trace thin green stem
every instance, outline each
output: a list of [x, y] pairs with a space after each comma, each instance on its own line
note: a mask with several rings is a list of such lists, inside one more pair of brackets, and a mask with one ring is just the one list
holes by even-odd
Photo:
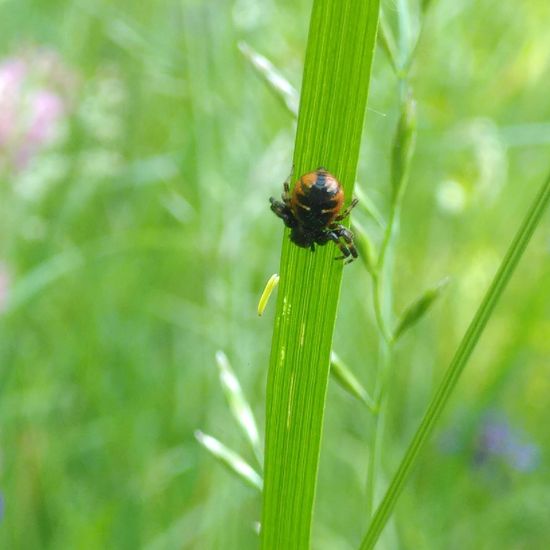
[[511, 244], [481, 304], [467, 330], [440, 384], [437, 389], [390, 485], [371, 523], [368, 531], [361, 545], [361, 550], [367, 550], [374, 547], [391, 514], [422, 448], [425, 444], [450, 397], [490, 318], [521, 258], [550, 200], [550, 175], [541, 188]]
[[392, 206], [389, 219], [386, 226], [380, 250], [378, 262], [378, 268], [380, 272], [383, 272], [384, 267], [387, 253], [390, 247], [391, 242], [394, 234], [395, 225], [400, 213], [400, 208], [397, 204]]
[[406, 0], [397, 0], [396, 3], [398, 19], [398, 41], [400, 62], [400, 66], [403, 67], [409, 51], [410, 49], [412, 30], [411, 25], [411, 16], [408, 1]]
[[372, 286], [373, 300], [373, 304], [377, 325], [381, 336], [387, 343], [391, 342], [392, 338], [391, 330], [388, 326], [387, 313], [391, 308], [391, 304], [385, 303], [384, 298], [384, 293], [387, 288], [391, 288], [391, 277], [388, 278], [386, 262], [387, 254], [391, 244], [395, 225], [399, 212], [398, 206], [392, 206], [390, 216], [386, 225], [376, 267], [373, 274], [373, 282]]
[[376, 485], [379, 478], [382, 461], [381, 457], [384, 432], [386, 411], [388, 407], [387, 382], [390, 375], [394, 341], [393, 320], [393, 248], [398, 232], [403, 194], [408, 178], [410, 162], [414, 148], [414, 105], [405, 79], [399, 79], [398, 83], [401, 100], [401, 116], [397, 127], [392, 158], [392, 193], [390, 214], [383, 236], [376, 267], [373, 271], [373, 302], [376, 319], [380, 335], [380, 357], [376, 380], [375, 401], [376, 407], [380, 412], [374, 419], [373, 431], [369, 456], [367, 491], [368, 512], [373, 513], [376, 496]]
[[376, 483], [379, 478], [381, 459], [382, 443], [387, 405], [387, 393], [384, 391], [386, 386], [387, 375], [390, 368], [390, 364], [392, 349], [391, 343], [383, 338], [380, 339], [379, 360], [379, 366], [376, 379], [376, 384], [374, 394], [374, 400], [377, 412], [373, 419], [373, 434], [369, 451], [368, 459], [367, 482], [366, 488], [367, 500], [367, 508], [370, 516], [374, 515], [374, 511], [376, 496]]
[[373, 304], [376, 321], [381, 337], [385, 342], [390, 342], [392, 338], [391, 333], [387, 326], [384, 315], [383, 308], [383, 289], [380, 276], [380, 272], [376, 270], [373, 275], [372, 294], [373, 292]]
[[372, 287], [374, 312], [380, 336], [379, 355], [379, 361], [374, 396], [375, 405], [378, 412], [373, 419], [373, 434], [369, 453], [366, 492], [368, 513], [373, 515], [376, 496], [376, 483], [379, 478], [384, 431], [387, 402], [386, 383], [391, 366], [393, 347], [392, 331], [388, 327], [388, 317], [391, 313], [393, 299], [392, 292], [393, 274], [386, 261], [393, 245], [393, 239], [399, 214], [399, 207], [394, 203], [391, 210], [390, 216], [386, 225], [376, 268], [373, 275], [373, 283]]

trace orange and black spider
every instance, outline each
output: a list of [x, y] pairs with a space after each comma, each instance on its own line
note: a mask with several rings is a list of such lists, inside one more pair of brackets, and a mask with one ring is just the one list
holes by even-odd
[[324, 168], [320, 167], [316, 170], [306, 174], [299, 178], [290, 194], [290, 180], [292, 175], [285, 181], [282, 202], [270, 198], [271, 210], [284, 221], [285, 225], [291, 229], [290, 238], [298, 246], [315, 250], [315, 245], [325, 245], [328, 241], [333, 241], [343, 254], [334, 259], [344, 259], [346, 264], [357, 258], [357, 251], [353, 242], [353, 233], [339, 222], [348, 216], [353, 207], [358, 203], [357, 199], [353, 199], [349, 207], [340, 213], [344, 200], [344, 192], [338, 180]]

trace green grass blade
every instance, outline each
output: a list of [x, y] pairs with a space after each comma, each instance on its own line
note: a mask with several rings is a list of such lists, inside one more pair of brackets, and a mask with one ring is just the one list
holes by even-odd
[[374, 220], [379, 227], [383, 229], [385, 226], [385, 222], [381, 214], [375, 204], [366, 192], [363, 191], [360, 185], [357, 185], [354, 190], [355, 196], [359, 199], [359, 203], [358, 207], [362, 209]]
[[432, 399], [416, 433], [380, 505], [377, 510], [367, 533], [361, 545], [361, 550], [367, 550], [373, 548], [386, 524], [414, 464], [423, 446], [426, 442], [442, 412], [490, 317], [531, 238], [550, 200], [550, 175], [537, 196], [513, 241], [479, 308], [465, 334], [454, 357]]
[[251, 64], [268, 86], [283, 102], [285, 106], [295, 118], [298, 113], [299, 95], [297, 91], [290, 83], [267, 58], [258, 53], [245, 42], [241, 41], [238, 45], [240, 51]]
[[70, 249], [60, 253], [41, 263], [36, 267], [31, 270], [17, 281], [10, 293], [5, 312], [10, 313], [25, 305], [29, 300], [43, 292], [46, 287], [55, 282], [67, 274], [81, 267], [84, 262], [84, 258], [80, 250], [74, 249]]
[[424, 317], [441, 295], [448, 284], [450, 279], [447, 276], [434, 286], [424, 291], [420, 297], [407, 307], [401, 315], [393, 334], [393, 340], [396, 341], [401, 337], [403, 333], [407, 331]]
[[263, 459], [259, 433], [254, 415], [241, 387], [240, 383], [227, 357], [224, 352], [218, 351], [216, 354], [216, 362], [218, 367], [220, 380], [228, 404], [232, 414], [249, 442], [259, 464], [263, 466]]
[[196, 440], [216, 459], [233, 473], [247, 484], [261, 492], [262, 490], [262, 479], [259, 473], [237, 453], [229, 448], [220, 441], [214, 437], [197, 430], [195, 433]]
[[360, 401], [373, 413], [377, 413], [376, 403], [356, 377], [353, 372], [341, 359], [334, 351], [331, 355], [330, 371], [333, 377], [344, 390]]
[[[309, 548], [310, 529], [315, 491], [332, 338], [342, 272], [342, 262], [333, 261], [339, 253], [331, 243], [313, 253], [291, 244], [285, 231], [281, 261], [280, 280], [267, 390], [265, 479], [262, 527], [262, 544], [264, 549]], [[313, 6], [304, 71], [294, 159], [296, 176], [323, 166], [336, 175], [343, 185], [349, 203], [352, 194], [364, 120], [377, 25], [379, 0], [364, 1], [316, 0]], [[357, 263], [345, 268], [351, 270], [358, 269]]]

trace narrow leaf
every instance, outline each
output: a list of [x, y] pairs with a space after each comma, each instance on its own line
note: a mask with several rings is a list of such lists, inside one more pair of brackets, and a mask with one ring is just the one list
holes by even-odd
[[280, 278], [278, 274], [273, 274], [268, 281], [260, 298], [258, 305], [257, 311], [259, 316], [262, 316], [264, 312], [271, 295], [277, 286]]
[[[262, 547], [266, 550], [310, 547], [310, 534], [333, 333], [343, 265], [333, 259], [340, 253], [331, 243], [312, 252], [292, 244], [285, 231], [281, 260], [280, 281], [267, 387], [266, 422], [265, 479], [262, 525]], [[351, 202], [364, 120], [377, 25], [379, 0], [314, 0], [306, 54], [294, 156], [295, 173], [297, 177], [322, 165], [338, 177], [344, 189], [347, 203]], [[358, 269], [354, 263], [345, 269]]]
[[7, 302], [4, 311], [7, 314], [21, 307], [30, 300], [41, 293], [48, 286], [74, 270], [81, 268], [84, 263], [84, 256], [80, 250], [74, 249], [69, 249], [54, 256], [49, 259], [44, 261], [25, 274], [16, 279], [8, 295]]
[[357, 185], [355, 187], [355, 193], [359, 201], [359, 205], [358, 206], [364, 210], [375, 221], [379, 227], [383, 228], [385, 226], [383, 218], [378, 209], [374, 203], [368, 195], [362, 190], [361, 186]]
[[220, 381], [231, 411], [250, 443], [260, 465], [263, 463], [259, 434], [253, 413], [245, 397], [238, 380], [230, 365], [228, 358], [221, 350], [216, 353], [216, 361], [219, 371]]
[[403, 103], [401, 115], [398, 123], [393, 145], [391, 173], [393, 198], [394, 204], [399, 203], [405, 190], [415, 143], [416, 133], [416, 105], [409, 92]]
[[353, 226], [353, 230], [355, 238], [355, 242], [360, 258], [367, 270], [372, 276], [376, 276], [378, 259], [376, 251], [367, 233], [358, 223], [354, 222]]
[[550, 200], [550, 175], [543, 185], [514, 238], [502, 262], [500, 267], [467, 330], [427, 409], [416, 433], [413, 438], [383, 499], [376, 512], [366, 535], [361, 545], [361, 550], [369, 550], [373, 548], [386, 524], [404, 487], [409, 475], [452, 393], [493, 312], [520, 260]]
[[217, 460], [249, 485], [261, 492], [263, 488], [263, 482], [261, 476], [239, 455], [227, 447], [217, 439], [209, 435], [197, 430], [195, 436], [198, 442]]
[[252, 65], [261, 77], [282, 101], [292, 115], [296, 117], [298, 113], [299, 95], [297, 91], [282, 75], [268, 59], [254, 50], [245, 42], [241, 41], [238, 45], [240, 51]]
[[343, 389], [362, 402], [374, 413], [377, 411], [374, 401], [346, 364], [339, 358], [335, 352], [331, 352], [331, 373], [335, 379]]
[[384, 10], [381, 8], [380, 15], [379, 25], [378, 42], [379, 44], [386, 54], [390, 63], [396, 74], [399, 72], [398, 63], [397, 47], [395, 41], [392, 31], [384, 14]]
[[393, 335], [393, 340], [397, 340], [403, 333], [419, 321], [427, 312], [435, 302], [449, 282], [449, 278], [445, 278], [433, 287], [425, 291], [417, 300], [407, 307], [401, 316]]

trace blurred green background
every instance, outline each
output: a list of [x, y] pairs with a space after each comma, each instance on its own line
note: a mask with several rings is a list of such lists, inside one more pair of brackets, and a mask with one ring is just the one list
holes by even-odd
[[[237, 48], [241, 40], [266, 56], [299, 89], [311, 2], [303, 0], [134, 1], [0, 0], [0, 547], [14, 549], [56, 548], [253, 548], [258, 544], [253, 526], [260, 516], [260, 497], [227, 472], [195, 442], [194, 430], [204, 430], [254, 460], [226, 407], [213, 360], [217, 349], [226, 352], [262, 426], [273, 306], [259, 319], [256, 302], [269, 276], [277, 271], [283, 224], [269, 211], [268, 196], [277, 195], [290, 168], [295, 122]], [[550, 5], [547, 1], [443, 0], [433, 3], [424, 24], [413, 72], [413, 86], [418, 106], [419, 132], [396, 258], [395, 300], [398, 311], [444, 275], [452, 278], [442, 300], [399, 344], [391, 387], [391, 411], [384, 451], [385, 474], [391, 476], [432, 393], [527, 207], [550, 166]], [[392, 548], [544, 548], [550, 537], [548, 396], [550, 392], [550, 222], [546, 216], [399, 505], [386, 542]], [[314, 531], [315, 549], [355, 549], [365, 529], [365, 487], [369, 417], [362, 405], [332, 383], [329, 390]], [[384, 52], [377, 50], [358, 181], [384, 214], [387, 210], [391, 140], [397, 119], [397, 84]], [[345, 269], [334, 348], [369, 389], [373, 384], [377, 342], [367, 273], [358, 261]], [[384, 4], [390, 21], [402, 2]], [[371, 227], [374, 242], [381, 236]]]

